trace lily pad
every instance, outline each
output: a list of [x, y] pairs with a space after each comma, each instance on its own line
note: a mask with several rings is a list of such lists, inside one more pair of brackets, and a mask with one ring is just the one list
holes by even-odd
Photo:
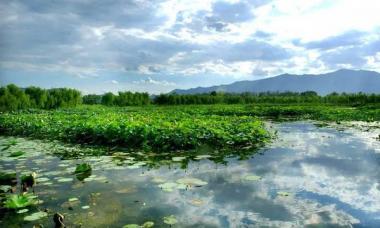
[[21, 151], [16, 151], [18, 152], [13, 152], [8, 156], [11, 157], [17, 157], [21, 156], [25, 154], [25, 152]]
[[77, 201], [80, 200], [76, 197], [72, 197], [74, 198], [69, 198], [68, 201], [71, 202]]
[[16, 181], [16, 172], [12, 172], [14, 171], [10, 172], [0, 172], [0, 184], [8, 184], [12, 183]]
[[251, 181], [257, 181], [262, 179], [262, 177], [255, 175], [248, 175], [244, 177], [244, 180]]
[[25, 213], [29, 211], [29, 209], [25, 209], [27, 208], [19, 210], [18, 209], [17, 214], [20, 214]]
[[137, 169], [141, 167], [138, 165], [130, 165], [132, 166], [127, 166], [128, 169]]
[[141, 227], [137, 224], [126, 224], [128, 225], [124, 225], [123, 228], [139, 228]]
[[180, 162], [185, 159], [187, 158], [185, 157], [172, 157], [172, 160], [175, 162]]
[[7, 192], [12, 189], [12, 186], [8, 185], [0, 185], [0, 192]]
[[73, 181], [73, 178], [58, 178], [57, 181], [61, 183], [65, 182], [69, 182]]
[[25, 217], [24, 218], [25, 221], [35, 221], [43, 218], [48, 216], [48, 213], [44, 212], [40, 211], [42, 212], [37, 212]]
[[47, 182], [51, 179], [45, 177], [41, 177], [36, 179], [37, 183]]
[[154, 226], [154, 222], [150, 221], [145, 222], [142, 226], [142, 228], [150, 228]]
[[213, 157], [210, 155], [197, 155], [195, 158], [196, 160], [207, 159]]
[[165, 224], [172, 225], [176, 224], [178, 222], [174, 215], [169, 215], [171, 216], [167, 216], [163, 218], [163, 221]]
[[176, 187], [178, 189], [183, 190], [187, 189], [188, 186], [187, 185], [178, 183]]

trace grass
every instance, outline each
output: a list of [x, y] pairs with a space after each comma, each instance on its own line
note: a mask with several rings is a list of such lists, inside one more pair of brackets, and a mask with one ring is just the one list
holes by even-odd
[[259, 118], [267, 118], [279, 120], [287, 120], [291, 119], [302, 120], [306, 119], [330, 121], [380, 121], [380, 110], [377, 106], [356, 108], [340, 106], [314, 105], [207, 105], [171, 106], [118, 107], [90, 106], [84, 106], [68, 109], [60, 109], [52, 111], [32, 110], [21, 112], [0, 114], [0, 134], [9, 135], [16, 135], [47, 139], [56, 139], [66, 142], [95, 145], [118, 146], [130, 148], [159, 151], [186, 150], [193, 149], [203, 145], [208, 145], [214, 148], [226, 149], [257, 148], [270, 139], [270, 135]]

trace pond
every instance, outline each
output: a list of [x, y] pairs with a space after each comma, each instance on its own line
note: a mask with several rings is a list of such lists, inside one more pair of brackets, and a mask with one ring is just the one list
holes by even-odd
[[[64, 221], [68, 227], [122, 227], [129, 224], [135, 224], [148, 227], [154, 222], [154, 227], [244, 227], [269, 226], [276, 227], [339, 226], [380, 227], [380, 154], [379, 127], [354, 122], [351, 126], [317, 126], [312, 122], [286, 122], [284, 123], [267, 123], [277, 131], [277, 138], [267, 146], [251, 156], [229, 156], [216, 158], [204, 148], [202, 155], [190, 156], [183, 154], [173, 157], [168, 157], [169, 153], [161, 155], [152, 153], [142, 154], [115, 153], [111, 156], [89, 156], [63, 160], [59, 158], [60, 150], [79, 152], [77, 147], [64, 146], [56, 142], [49, 142], [22, 138], [0, 137], [1, 153], [0, 170], [4, 171], [11, 170], [16, 171], [18, 179], [22, 173], [36, 172], [37, 182], [33, 190], [38, 197], [38, 204], [25, 210], [0, 210], [0, 227], [31, 227], [36, 224], [41, 224], [45, 227], [53, 226], [53, 215], [56, 211], [65, 216]], [[89, 163], [92, 170], [86, 175], [74, 175], [76, 164]], [[9, 155], [22, 150], [26, 154], [19, 154]], [[20, 186], [12, 186], [13, 190], [19, 191]]]

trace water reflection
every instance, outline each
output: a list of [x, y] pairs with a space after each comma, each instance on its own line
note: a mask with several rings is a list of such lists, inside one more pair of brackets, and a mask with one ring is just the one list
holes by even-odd
[[[7, 212], [2, 216], [0, 225], [20, 224], [29, 228], [32, 223], [23, 221], [24, 216], [35, 211], [48, 208], [51, 213], [59, 212], [65, 215], [67, 224], [72, 226], [81, 224], [85, 227], [102, 227], [106, 226], [121, 227], [126, 224], [142, 224], [147, 221], [153, 221], [157, 227], [168, 226], [162, 221], [165, 216], [174, 215], [178, 223], [173, 226], [184, 227], [240, 227], [273, 226], [283, 227], [324, 225], [329, 226], [357, 226], [380, 227], [380, 142], [375, 139], [380, 129], [346, 128], [338, 130], [333, 127], [318, 128], [311, 123], [295, 122], [289, 123], [273, 124], [278, 131], [278, 139], [253, 157], [248, 152], [240, 153], [237, 159], [226, 153], [222, 155], [204, 148], [200, 151], [202, 155], [179, 153], [174, 158], [169, 154], [138, 154], [113, 153], [113, 156], [81, 157], [82, 149], [65, 148], [47, 143], [17, 138], [17, 143], [3, 152], [0, 163], [1, 170], [16, 169], [18, 173], [32, 170], [38, 173], [40, 179], [35, 190], [44, 202], [25, 214], [19, 214]], [[78, 179], [73, 174], [75, 164], [89, 162], [92, 167], [91, 175]], [[62, 154], [62, 150], [77, 152], [79, 159], [61, 160], [54, 156], [44, 155], [50, 152]], [[26, 155], [16, 158], [7, 157], [8, 153], [25, 149]], [[52, 216], [33, 222], [50, 225]], [[3, 145], [11, 139], [3, 137], [0, 142]], [[91, 149], [94, 154], [100, 152], [95, 149]]]

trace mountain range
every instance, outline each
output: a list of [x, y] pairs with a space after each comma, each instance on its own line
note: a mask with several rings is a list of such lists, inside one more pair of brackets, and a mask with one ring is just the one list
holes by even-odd
[[255, 93], [262, 92], [284, 92], [288, 91], [295, 92], [314, 91], [321, 95], [325, 95], [334, 92], [343, 93], [341, 92], [352, 93], [356, 93], [360, 92], [367, 93], [380, 93], [380, 73], [374, 71], [341, 69], [333, 72], [322, 74], [306, 74], [302, 75], [284, 74], [269, 78], [251, 81], [248, 80], [235, 82], [230, 84], [207, 87], [200, 87], [188, 89], [177, 89], [172, 91], [171, 93], [184, 94], [189, 94], [208, 93], [213, 91], [222, 92], [234, 93], [251, 92]]

